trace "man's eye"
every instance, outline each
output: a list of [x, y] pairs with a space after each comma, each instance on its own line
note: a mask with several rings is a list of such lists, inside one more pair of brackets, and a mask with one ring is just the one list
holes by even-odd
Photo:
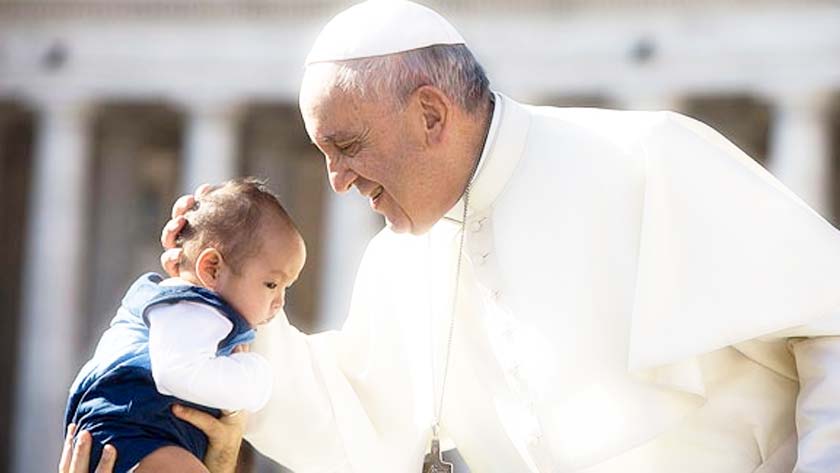
[[276, 289], [278, 287], [277, 283], [271, 282], [268, 282], [264, 283], [265, 287], [272, 290]]
[[353, 156], [358, 153], [360, 146], [358, 140], [350, 143], [344, 144], [336, 144], [337, 149], [343, 154], [347, 156]]

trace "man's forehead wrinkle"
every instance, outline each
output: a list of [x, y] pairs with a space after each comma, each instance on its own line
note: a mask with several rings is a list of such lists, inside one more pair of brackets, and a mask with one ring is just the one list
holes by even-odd
[[338, 131], [333, 133], [320, 135], [316, 138], [318, 142], [334, 144], [334, 143], [346, 141], [350, 140], [356, 137], [356, 134], [351, 132]]
[[361, 118], [355, 117], [351, 120], [320, 120], [315, 130], [315, 137], [318, 142], [323, 143], [333, 143], [347, 141], [358, 137], [365, 128], [361, 122]]
[[370, 111], [358, 97], [335, 88], [328, 94], [320, 96], [310, 101], [306, 105], [307, 127], [311, 134], [314, 144], [332, 144], [346, 142], [360, 137], [369, 128], [367, 124]]

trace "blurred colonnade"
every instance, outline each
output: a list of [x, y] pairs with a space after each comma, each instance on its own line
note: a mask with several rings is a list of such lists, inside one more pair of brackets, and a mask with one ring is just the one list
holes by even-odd
[[[302, 278], [290, 294], [287, 312], [295, 325], [307, 332], [339, 327], [347, 311], [355, 270], [367, 240], [383, 225], [360, 196], [337, 196], [329, 189], [321, 155], [308, 141], [296, 104], [304, 56], [325, 18], [352, 2], [287, 0], [213, 1], [88, 0], [24, 1], [0, 0], [0, 243], [0, 297], [0, 326], [8, 341], [0, 350], [0, 375], [10, 381], [0, 388], [0, 445], [0, 472], [52, 471], [56, 462], [67, 386], [111, 317], [124, 290], [141, 271], [158, 270], [159, 232], [176, 197], [200, 184], [240, 175], [265, 176], [297, 222], [307, 242], [309, 257]], [[463, 1], [427, 2], [452, 19], [486, 68], [495, 89], [518, 100], [534, 104], [680, 111], [712, 124], [759, 161], [833, 223], [840, 222], [840, 14], [840, 7], [830, 1], [741, 0], [633, 0], [493, 2]], [[273, 471], [267, 461], [251, 459], [260, 471]]]

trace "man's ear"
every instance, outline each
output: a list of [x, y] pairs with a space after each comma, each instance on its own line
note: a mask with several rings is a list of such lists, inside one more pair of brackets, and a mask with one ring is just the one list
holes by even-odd
[[418, 88], [415, 92], [421, 110], [426, 141], [428, 145], [434, 145], [440, 143], [443, 139], [452, 105], [448, 98], [441, 90], [436, 87], [429, 85], [425, 85]]
[[197, 259], [195, 268], [197, 277], [203, 286], [212, 289], [216, 289], [224, 266], [224, 261], [219, 251], [212, 247], [208, 247], [201, 251]]

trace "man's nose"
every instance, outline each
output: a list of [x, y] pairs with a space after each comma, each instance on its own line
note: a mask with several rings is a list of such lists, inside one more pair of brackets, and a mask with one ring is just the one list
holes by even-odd
[[326, 156], [326, 162], [330, 183], [335, 193], [343, 193], [348, 191], [358, 176], [347, 164], [346, 159], [339, 157], [332, 157]]

